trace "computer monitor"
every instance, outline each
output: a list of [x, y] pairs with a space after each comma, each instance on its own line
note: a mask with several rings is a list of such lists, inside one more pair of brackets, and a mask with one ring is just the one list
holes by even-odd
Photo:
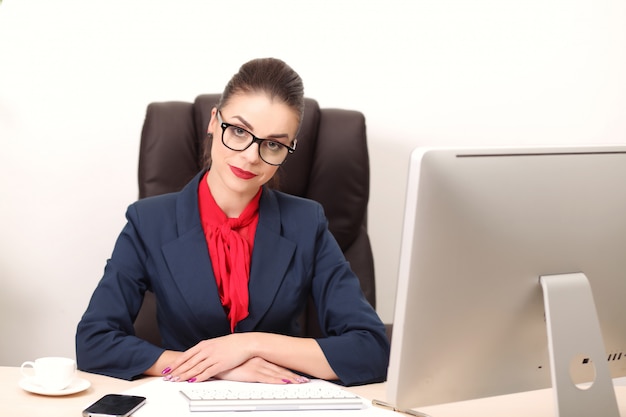
[[581, 146], [472, 149], [417, 149], [411, 154], [388, 379], [388, 400], [400, 408], [412, 408], [553, 387], [558, 411], [563, 415], [575, 408], [579, 413], [597, 402], [609, 404], [606, 413], [596, 408], [584, 415], [618, 415], [611, 378], [626, 375], [626, 146]]

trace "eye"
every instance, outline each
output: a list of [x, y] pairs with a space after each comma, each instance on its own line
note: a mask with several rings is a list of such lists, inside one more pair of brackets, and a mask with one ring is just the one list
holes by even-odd
[[250, 137], [250, 133], [248, 132], [244, 129], [237, 126], [231, 125], [228, 126], [228, 131], [227, 131], [231, 138], [239, 140], [247, 141]]
[[265, 146], [269, 151], [275, 152], [278, 152], [282, 150], [282, 144], [278, 142], [267, 140], [263, 142]]

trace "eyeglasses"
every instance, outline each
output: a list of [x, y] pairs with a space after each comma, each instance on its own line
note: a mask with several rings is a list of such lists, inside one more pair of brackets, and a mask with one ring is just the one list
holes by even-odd
[[224, 122], [221, 117], [220, 111], [217, 111], [217, 119], [222, 129], [222, 143], [228, 148], [234, 151], [243, 151], [250, 147], [253, 143], [257, 143], [259, 155], [262, 160], [269, 165], [278, 166], [284, 163], [288, 155], [294, 153], [297, 142], [294, 138], [293, 148], [288, 146], [275, 140], [258, 138], [248, 131], [240, 127]]

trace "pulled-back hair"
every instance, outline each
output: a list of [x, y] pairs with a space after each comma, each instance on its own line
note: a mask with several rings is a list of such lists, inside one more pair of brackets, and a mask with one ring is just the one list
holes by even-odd
[[[274, 58], [258, 58], [250, 61], [242, 65], [237, 73], [230, 79], [223, 92], [217, 105], [218, 110], [226, 106], [232, 96], [241, 93], [265, 93], [272, 99], [278, 99], [296, 112], [298, 116], [298, 131], [304, 112], [304, 90], [303, 83], [299, 75], [288, 65], [284, 61]], [[211, 149], [212, 135], [208, 135], [204, 150], [205, 167], [211, 167]], [[275, 186], [277, 181], [276, 177], [268, 185]]]
[[303, 84], [299, 75], [289, 66], [281, 60], [274, 58], [261, 58], [252, 60], [242, 65], [239, 70], [231, 79], [226, 86], [218, 103], [217, 107], [220, 109], [225, 106], [233, 95], [239, 93], [265, 93], [272, 99], [278, 99], [297, 112], [300, 122], [304, 111], [304, 99]]

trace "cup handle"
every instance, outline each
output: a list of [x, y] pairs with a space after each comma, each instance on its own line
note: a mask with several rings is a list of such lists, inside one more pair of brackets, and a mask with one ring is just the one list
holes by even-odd
[[[21, 364], [21, 372], [23, 376], [29, 377], [33, 377], [34, 375], [34, 373], [35, 363], [31, 361], [27, 361]], [[33, 373], [31, 374], [27, 373], [26, 370], [27, 367], [29, 367], [33, 369]]]

